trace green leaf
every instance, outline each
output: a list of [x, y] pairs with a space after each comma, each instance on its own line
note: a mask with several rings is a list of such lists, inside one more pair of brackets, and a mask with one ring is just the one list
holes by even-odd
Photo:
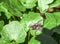
[[59, 35], [60, 33], [60, 26], [59, 28], [60, 24], [60, 14], [59, 16], [60, 12], [55, 12], [53, 13], [55, 17], [57, 23], [55, 29], [53, 31], [58, 33]]
[[23, 3], [21, 4], [27, 8], [32, 8], [36, 6], [36, 4], [37, 0], [20, 0], [21, 3]]
[[38, 35], [36, 38], [36, 40], [40, 41], [41, 43], [42, 44], [58, 44], [52, 37], [46, 34], [40, 34], [42, 35]]
[[27, 23], [27, 25], [33, 25], [35, 23], [39, 23], [37, 22], [41, 21], [43, 25], [43, 19], [40, 15], [40, 13], [29, 12], [28, 14], [23, 14], [23, 19], [20, 21], [23, 22]]
[[13, 1], [15, 0], [10, 0], [5, 4], [7, 4], [9, 12], [13, 15], [18, 17], [22, 16], [22, 13], [20, 12], [23, 12], [27, 9], [17, 0]]
[[54, 0], [54, 1], [51, 5], [50, 3], [50, 8], [55, 7], [59, 5], [60, 5], [60, 0]]
[[12, 11], [11, 9], [9, 10], [12, 14], [13, 15], [18, 17], [22, 16], [22, 13], [17, 9], [19, 8], [14, 8]]
[[11, 16], [13, 15], [9, 12], [8, 13], [8, 9], [6, 8], [8, 8], [5, 3], [1, 2], [3, 3], [0, 3], [0, 12], [4, 12], [8, 20]]
[[[17, 9], [20, 12], [20, 11], [25, 11], [26, 9], [21, 3], [19, 0], [9, 0], [9, 3], [8, 3], [10, 6], [12, 8], [13, 7], [13, 10]], [[10, 3], [10, 4], [9, 3]], [[16, 12], [17, 13], [17, 12]]]
[[28, 44], [40, 44], [42, 43], [38, 41], [34, 38], [36, 37], [32, 37], [30, 41], [29, 40]]
[[0, 39], [0, 44], [9, 44], [9, 43], [2, 39]]
[[55, 28], [55, 27], [60, 25], [60, 19], [59, 21], [60, 17], [60, 14], [59, 16], [60, 12], [53, 12], [55, 13], [50, 14], [52, 13], [46, 13], [46, 20], [44, 22], [44, 28], [46, 28], [50, 29]]
[[54, 0], [43, 0], [45, 1], [41, 0], [38, 0], [38, 8], [40, 11], [41, 12], [47, 11], [45, 10], [49, 8], [49, 6], [48, 4], [52, 3]]
[[22, 23], [21, 25], [18, 21], [13, 21], [3, 27], [2, 34], [2, 36], [6, 39], [12, 41], [10, 40], [14, 40], [18, 43], [21, 43], [25, 41], [26, 33], [23, 26], [22, 27]]
[[0, 44], [17, 44], [19, 43], [7, 41], [2, 38], [0, 38]]
[[46, 15], [46, 18], [43, 25], [44, 25], [44, 28], [51, 29], [55, 27], [56, 27], [57, 22], [56, 21], [54, 14], [48, 13], [44, 14]]
[[0, 7], [1, 10], [0, 11], [4, 12], [8, 19], [12, 16], [13, 16], [13, 15], [18, 17], [22, 16], [22, 13], [20, 12], [23, 12], [27, 9], [17, 0], [13, 1], [15, 0], [10, 0], [8, 1], [4, 3], [5, 2], [1, 3], [1, 6], [4, 6], [2, 7]]
[[60, 14], [59, 16], [60, 12], [54, 12], [53, 14], [55, 18], [57, 23], [56, 26], [59, 26], [60, 24]]
[[32, 30], [31, 28], [30, 32], [32, 36], [34, 36], [38, 35], [42, 33], [42, 32], [41, 28], [40, 30]]

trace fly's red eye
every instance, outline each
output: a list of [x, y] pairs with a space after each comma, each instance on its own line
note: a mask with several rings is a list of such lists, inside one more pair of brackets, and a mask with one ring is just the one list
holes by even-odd
[[45, 13], [44, 13], [39, 14], [44, 18], [42, 19], [46, 19]]

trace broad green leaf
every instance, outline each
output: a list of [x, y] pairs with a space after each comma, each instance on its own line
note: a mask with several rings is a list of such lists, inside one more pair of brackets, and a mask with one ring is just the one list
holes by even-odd
[[55, 14], [48, 13], [44, 14], [46, 15], [46, 18], [43, 25], [44, 25], [44, 28], [51, 29], [55, 27], [56, 27], [57, 21], [56, 23], [56, 19], [54, 15]]
[[38, 30], [32, 30], [31, 28], [30, 32], [32, 36], [34, 36], [38, 35], [42, 33], [42, 29]]
[[7, 3], [8, 9], [11, 14], [18, 17], [22, 16], [21, 10], [23, 12], [26, 10], [24, 6], [17, 0], [13, 1], [15, 0], [9, 0]]
[[[10, 6], [13, 7], [14, 12], [15, 10], [16, 9], [20, 12], [21, 11], [25, 11], [27, 9], [18, 1], [20, 0], [9, 0], [9, 1], [8, 5], [10, 2]], [[17, 12], [16, 11], [16, 13], [17, 13]]]
[[[55, 12], [51, 14], [51, 13], [46, 14], [46, 20], [44, 22], [44, 27], [50, 29], [57, 27], [59, 27], [60, 23], [60, 14], [59, 16], [60, 12]], [[59, 29], [55, 29], [52, 31], [59, 33], [60, 33], [60, 30]]]
[[0, 44], [9, 44], [9, 42], [4, 41], [6, 40], [0, 39]]
[[55, 7], [59, 5], [60, 5], [60, 0], [54, 0], [54, 1], [51, 5], [50, 3], [50, 8]]
[[[4, 7], [4, 10], [1, 6], [1, 10], [0, 11], [1, 11], [5, 12], [8, 19], [12, 16], [13, 16], [13, 15], [18, 17], [22, 16], [21, 10], [23, 12], [27, 9], [17, 0], [13, 1], [15, 0], [9, 0], [5, 3], [4, 3], [0, 5]], [[7, 11], [7, 12], [6, 13], [6, 11]], [[8, 14], [8, 15], [7, 16], [7, 14]]]
[[53, 31], [58, 33], [59, 35], [60, 33], [60, 26], [59, 28], [60, 24], [60, 14], [59, 16], [60, 12], [55, 12], [52, 14], [54, 14], [57, 24], [54, 30]]
[[13, 21], [3, 27], [2, 34], [2, 36], [6, 39], [12, 41], [10, 40], [14, 40], [18, 43], [21, 43], [25, 41], [26, 33], [23, 26], [22, 27], [22, 23], [21, 25], [18, 21]]
[[52, 3], [54, 0], [43, 0], [45, 1], [41, 0], [38, 0], [38, 8], [40, 11], [41, 12], [47, 11], [45, 10], [49, 8], [49, 6], [48, 4]]
[[45, 4], [49, 4], [53, 2], [55, 0], [44, 0]]
[[0, 12], [4, 12], [6, 16], [8, 19], [12, 16], [10, 12], [8, 12], [8, 9], [6, 8], [8, 8], [5, 3], [1, 2], [3, 3], [0, 3]]
[[29, 40], [28, 44], [40, 44], [42, 43], [38, 41], [34, 38], [36, 37], [32, 37], [30, 41]]
[[4, 39], [0, 38], [0, 44], [19, 44], [15, 42], [5, 41]]
[[53, 14], [56, 20], [57, 24], [58, 27], [60, 24], [60, 14], [59, 16], [60, 12], [54, 12]]
[[36, 4], [34, 4], [38, 1], [36, 0], [20, 0], [20, 1], [24, 7], [25, 6], [27, 8], [32, 8], [36, 6]]
[[43, 26], [43, 19], [40, 15], [40, 13], [29, 12], [28, 14], [23, 14], [23, 19], [20, 21], [23, 22], [27, 23], [27, 25], [33, 25], [34, 23], [38, 23], [40, 20]]
[[41, 44], [58, 44], [52, 37], [46, 34], [41, 34], [37, 36], [36, 39], [37, 40], [41, 42]]
[[11, 8], [10, 8], [9, 12], [13, 13], [11, 14], [18, 17], [22, 16], [22, 13], [17, 9], [19, 8], [13, 8], [15, 9]]
[[40, 15], [39, 13], [30, 12], [27, 14], [23, 14], [23, 18], [20, 22], [20, 23], [24, 23], [26, 26], [26, 30], [25, 28], [26, 32], [30, 27], [31, 26], [35, 24], [36, 23], [41, 22], [41, 25], [43, 25], [43, 19]]

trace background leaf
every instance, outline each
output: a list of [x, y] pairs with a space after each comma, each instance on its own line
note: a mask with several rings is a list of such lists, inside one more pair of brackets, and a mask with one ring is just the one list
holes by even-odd
[[56, 27], [57, 22], [56, 21], [54, 14], [48, 13], [46, 13], [46, 18], [44, 22], [44, 28], [51, 29], [55, 27]]
[[60, 12], [54, 12], [53, 14], [56, 20], [57, 24], [58, 27], [60, 24], [60, 19], [59, 21], [60, 17], [60, 14], [59, 16]]
[[25, 8], [30, 8], [30, 9], [36, 6], [36, 4], [37, 0], [20, 0], [23, 6], [27, 7]]
[[31, 28], [30, 32], [32, 36], [34, 36], [38, 35], [42, 33], [42, 30], [32, 30]]
[[40, 34], [42, 35], [38, 35], [36, 38], [37, 40], [41, 42], [41, 44], [57, 44], [57, 42], [50, 36], [46, 34]]
[[60, 0], [54, 0], [54, 2], [48, 6], [50, 6], [50, 8], [55, 7], [59, 5], [60, 5]]
[[11, 16], [12, 16], [10, 12], [9, 13], [6, 5], [6, 4], [2, 2], [1, 4], [0, 2], [0, 12], [4, 12], [8, 20]]
[[10, 24], [5, 25], [2, 31], [2, 36], [6, 39], [11, 41], [14, 40], [18, 43], [20, 43], [24, 42], [26, 35], [26, 33], [22, 25], [23, 24], [21, 24], [17, 21], [13, 21], [9, 23]]
[[49, 6], [48, 4], [52, 3], [54, 0], [43, 0], [45, 1], [41, 0], [38, 0], [38, 8], [40, 11], [41, 12], [47, 11], [45, 10], [49, 8]]

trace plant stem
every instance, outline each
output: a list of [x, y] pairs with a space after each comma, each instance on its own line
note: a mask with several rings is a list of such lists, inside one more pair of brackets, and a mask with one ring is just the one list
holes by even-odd
[[28, 42], [30, 39], [30, 29], [28, 32]]

